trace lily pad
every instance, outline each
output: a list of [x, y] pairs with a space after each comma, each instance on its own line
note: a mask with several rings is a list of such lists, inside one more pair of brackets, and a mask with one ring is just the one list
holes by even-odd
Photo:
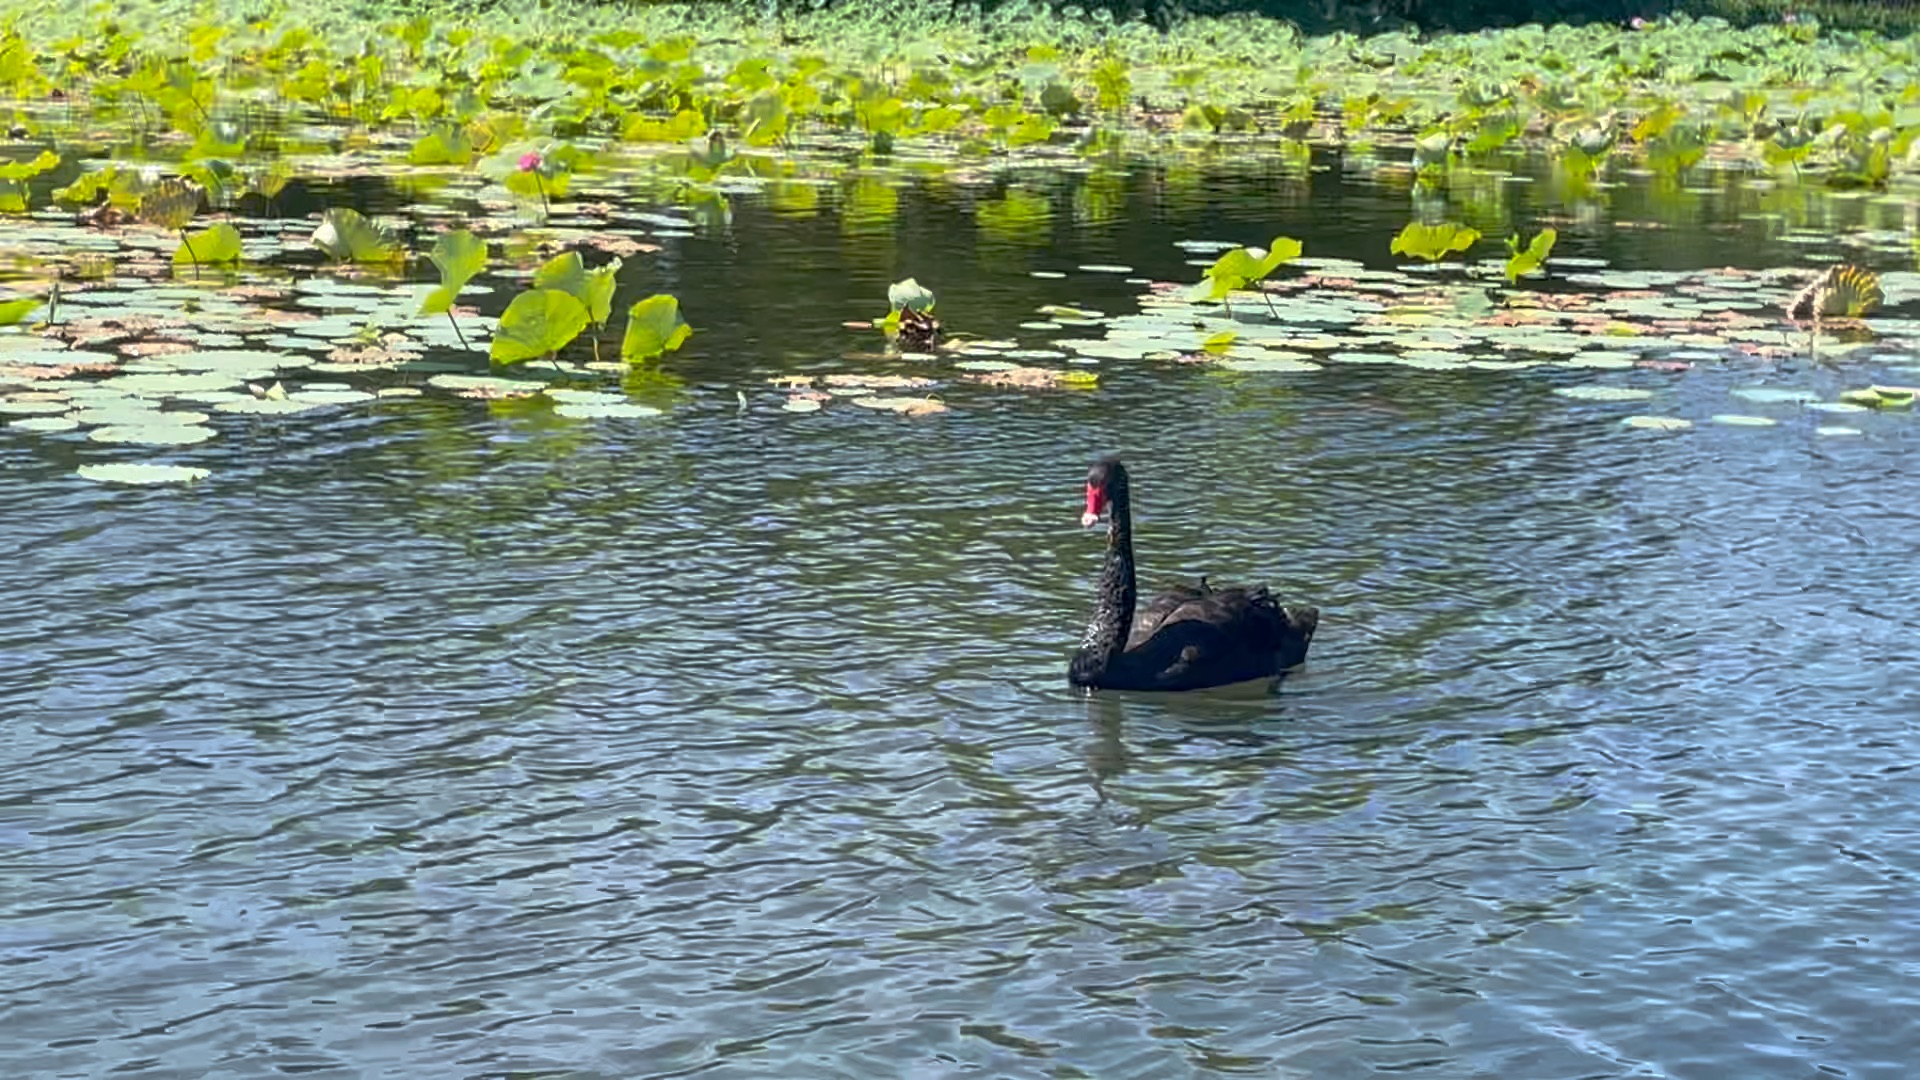
[[897, 412], [903, 415], [914, 416], [926, 415], [949, 411], [946, 405], [932, 398], [894, 397], [870, 395], [851, 398], [852, 403], [867, 408]]
[[1821, 396], [1811, 391], [1782, 387], [1755, 386], [1735, 388], [1730, 392], [1731, 396], [1750, 402], [1762, 404], [1802, 404], [1819, 401]]
[[1231, 358], [1222, 361], [1219, 366], [1226, 369], [1241, 372], [1280, 373], [1322, 371], [1322, 365], [1306, 360], [1278, 356], [1268, 357]]
[[553, 411], [556, 416], [579, 419], [610, 418], [642, 418], [662, 415], [662, 410], [651, 406], [629, 402], [612, 403], [564, 403], [556, 405]]
[[1634, 388], [1592, 385], [1581, 385], [1554, 389], [1556, 395], [1585, 401], [1606, 402], [1615, 402], [1645, 400], [1653, 396], [1652, 391]]
[[1776, 426], [1778, 421], [1772, 418], [1766, 417], [1736, 414], [1716, 414], [1711, 418], [1714, 423], [1730, 426]]
[[74, 430], [80, 426], [79, 422], [70, 416], [49, 415], [47, 416], [34, 416], [12, 421], [7, 425], [10, 429], [43, 433], [56, 433]]
[[1660, 430], [1680, 430], [1694, 427], [1692, 421], [1678, 417], [1647, 415], [1637, 415], [1624, 418], [1621, 422], [1622, 426], [1641, 429]]
[[288, 398], [259, 399], [249, 397], [215, 403], [212, 407], [216, 412], [246, 415], [279, 415], [297, 413], [322, 407], [326, 403], [320, 402], [295, 400]]
[[206, 469], [182, 466], [139, 463], [110, 463], [79, 466], [77, 473], [83, 478], [98, 482], [144, 485], [190, 482], [205, 478], [211, 474]]
[[195, 424], [153, 423], [154, 424], [117, 425], [96, 428], [89, 432], [88, 439], [100, 443], [164, 446], [191, 445], [211, 439], [216, 432], [207, 426]]

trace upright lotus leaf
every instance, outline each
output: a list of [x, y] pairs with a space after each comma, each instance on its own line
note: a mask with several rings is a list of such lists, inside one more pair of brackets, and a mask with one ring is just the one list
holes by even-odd
[[586, 269], [578, 252], [570, 251], [554, 257], [536, 271], [532, 283], [534, 287], [558, 289], [572, 295], [586, 306], [595, 327], [603, 327], [611, 315], [611, 305], [616, 283], [615, 277], [623, 261], [616, 256], [608, 264], [590, 271]]
[[449, 165], [468, 165], [475, 158], [475, 149], [471, 138], [463, 127], [452, 125], [441, 125], [435, 127], [415, 142], [408, 152], [408, 163], [418, 166]]
[[467, 282], [485, 268], [487, 261], [487, 244], [469, 231], [463, 229], [442, 233], [428, 257], [441, 273], [441, 284], [425, 295], [420, 310], [420, 315], [431, 315], [449, 312], [458, 294]]
[[62, 160], [59, 154], [51, 150], [42, 150], [35, 158], [22, 162], [7, 162], [0, 165], [0, 179], [15, 181], [25, 181], [58, 166]]
[[362, 263], [376, 263], [394, 261], [402, 256], [401, 248], [386, 230], [374, 224], [353, 208], [328, 208], [323, 214], [321, 223], [312, 235], [313, 244], [334, 260]]
[[29, 296], [0, 301], [0, 326], [10, 326], [23, 322], [42, 302], [37, 298]]
[[1510, 253], [1505, 267], [1506, 275], [1510, 282], [1516, 281], [1518, 277], [1541, 270], [1557, 238], [1557, 230], [1549, 227], [1538, 232], [1525, 248], [1520, 245], [1518, 233], [1513, 235], [1507, 241]]
[[152, 186], [141, 197], [137, 213], [138, 219], [147, 224], [170, 230], [182, 230], [197, 212], [202, 193], [199, 187], [178, 178], [169, 177]]
[[1204, 296], [1209, 299], [1219, 300], [1261, 276], [1261, 260], [1247, 248], [1234, 248], [1224, 253], [1204, 273]]
[[677, 298], [666, 294], [658, 294], [637, 302], [629, 309], [628, 322], [622, 345], [622, 358], [630, 363], [640, 363], [678, 349], [693, 331], [681, 317]]
[[1267, 251], [1260, 255], [1260, 270], [1259, 279], [1263, 279], [1281, 265], [1299, 257], [1303, 251], [1303, 245], [1301, 241], [1288, 237], [1276, 236]]
[[596, 328], [604, 327], [611, 315], [611, 306], [616, 288], [616, 276], [624, 261], [616, 256], [604, 265], [587, 272], [584, 302]]
[[198, 232], [183, 235], [181, 248], [176, 249], [172, 260], [174, 264], [191, 263], [197, 265], [239, 262], [242, 255], [241, 234], [235, 226], [226, 222], [220, 222]]
[[888, 296], [891, 310], [897, 311], [907, 307], [924, 312], [931, 312], [935, 305], [935, 295], [931, 290], [919, 284], [916, 279], [911, 277], [889, 285]]
[[1391, 253], [1416, 257], [1433, 262], [1452, 252], [1464, 251], [1479, 239], [1480, 235], [1477, 230], [1451, 222], [1437, 225], [1408, 223], [1390, 244]]
[[552, 354], [569, 343], [585, 329], [589, 321], [586, 306], [567, 292], [556, 289], [533, 289], [516, 297], [502, 315], [490, 346], [490, 357], [496, 363], [514, 363]]

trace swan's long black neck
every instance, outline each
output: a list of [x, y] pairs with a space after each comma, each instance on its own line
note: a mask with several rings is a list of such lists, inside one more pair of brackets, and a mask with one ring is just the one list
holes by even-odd
[[1096, 681], [1125, 650], [1137, 599], [1137, 586], [1131, 538], [1130, 508], [1126, 486], [1123, 481], [1110, 487], [1108, 493], [1108, 525], [1106, 558], [1099, 581], [1095, 607], [1080, 647], [1070, 666], [1070, 680], [1084, 685]]

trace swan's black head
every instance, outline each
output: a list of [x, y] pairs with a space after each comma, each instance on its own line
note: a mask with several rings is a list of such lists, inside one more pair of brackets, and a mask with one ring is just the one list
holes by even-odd
[[1086, 487], [1086, 508], [1082, 518], [1083, 527], [1091, 527], [1099, 521], [1102, 514], [1114, 503], [1125, 499], [1128, 479], [1126, 470], [1117, 455], [1108, 455], [1097, 460], [1090, 469]]

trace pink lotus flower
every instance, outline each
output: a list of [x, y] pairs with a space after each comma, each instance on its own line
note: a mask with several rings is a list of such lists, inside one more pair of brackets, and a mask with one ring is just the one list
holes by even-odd
[[1644, 29], [1648, 25], [1647, 20], [1639, 16], [1635, 16], [1630, 19], [1629, 25], [1631, 29], [1636, 30]]
[[530, 151], [520, 156], [518, 160], [518, 169], [522, 172], [531, 172], [539, 168], [542, 163], [541, 155], [536, 151]]

